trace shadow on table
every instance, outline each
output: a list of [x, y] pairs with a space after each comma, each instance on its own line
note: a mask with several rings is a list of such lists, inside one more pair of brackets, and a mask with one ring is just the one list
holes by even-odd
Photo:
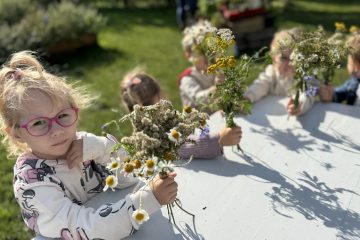
[[[153, 239], [190, 240], [201, 240], [204, 238], [199, 234], [197, 233], [195, 221], [190, 217], [185, 221], [177, 221], [177, 219], [180, 219], [179, 215], [184, 213], [177, 206], [173, 207], [174, 218], [176, 222], [176, 225], [170, 222], [168, 216], [163, 216], [163, 211], [158, 211], [152, 214], [149, 220], [141, 225], [139, 231], [125, 239], [129, 240], [144, 239]], [[90, 200], [90, 201], [85, 204], [94, 208], [99, 208], [105, 203], [114, 202], [124, 198], [128, 194], [132, 192], [134, 188], [130, 187], [113, 192], [109, 191], [101, 193]], [[175, 232], [174, 229], [177, 229], [178, 232]], [[181, 219], [185, 219], [183, 216]]]
[[[309, 111], [305, 116], [297, 118], [299, 122], [305, 130], [309, 132], [309, 134], [315, 138], [317, 138], [329, 143], [331, 146], [339, 148], [343, 150], [358, 153], [360, 152], [360, 142], [356, 142], [352, 137], [342, 134], [334, 128], [330, 126], [330, 129], [328, 129], [328, 133], [319, 130], [321, 122], [323, 122], [327, 112], [335, 112], [342, 116], [345, 116], [357, 119], [360, 119], [360, 110], [356, 107], [333, 103], [326, 104], [324, 103], [317, 103], [314, 108]], [[349, 127], [354, 127], [352, 126], [346, 126]]]
[[[335, 129], [330, 127], [327, 132], [321, 131], [320, 126], [324, 121], [327, 112], [336, 112], [342, 116], [346, 116], [357, 119], [360, 119], [360, 112], [355, 106], [349, 106], [333, 103], [317, 103], [309, 112], [295, 119], [301, 124], [301, 128], [307, 131], [309, 135], [305, 134], [296, 134], [294, 129], [279, 129], [271, 125], [271, 123], [268, 118], [270, 116], [279, 116], [283, 115], [284, 119], [288, 117], [284, 104], [285, 98], [277, 96], [269, 96], [256, 103], [252, 114], [243, 118], [238, 118], [237, 123], [241, 125], [241, 121], [246, 121], [261, 126], [262, 129], [250, 128], [251, 133], [259, 134], [263, 134], [267, 135], [273, 144], [279, 143], [292, 151], [298, 152], [302, 150], [312, 151], [314, 147], [321, 151], [331, 152], [332, 146], [346, 151], [360, 153], [360, 142], [357, 142], [349, 136], [346, 136]], [[324, 143], [317, 143], [316, 139], [320, 139]], [[314, 138], [309, 138], [309, 136]]]
[[236, 153], [238, 156], [237, 160], [221, 158], [204, 163], [204, 161], [194, 161], [186, 167], [194, 171], [203, 171], [222, 176], [231, 177], [241, 175], [246, 176], [256, 181], [260, 181], [264, 183], [270, 183], [278, 185], [272, 188], [272, 192], [267, 192], [264, 194], [270, 198], [274, 211], [285, 217], [292, 218], [289, 211], [295, 211], [303, 215], [306, 219], [311, 220], [318, 219], [322, 220], [325, 226], [338, 230], [338, 237], [345, 239], [356, 239], [360, 238], [360, 214], [350, 209], [347, 209], [341, 205], [337, 195], [346, 193], [360, 195], [355, 192], [344, 188], [330, 188], [325, 182], [321, 182], [316, 176], [312, 176], [304, 170], [300, 175], [301, 177], [295, 180], [276, 170], [256, 157], [247, 153], [245, 156], [240, 153]]

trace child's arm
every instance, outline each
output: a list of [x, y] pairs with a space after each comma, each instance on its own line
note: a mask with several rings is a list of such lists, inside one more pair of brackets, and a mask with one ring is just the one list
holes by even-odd
[[347, 101], [345, 102], [349, 105], [353, 105], [355, 102], [357, 97], [356, 95], [356, 91], [359, 85], [358, 81], [356, 78], [352, 77], [343, 84], [335, 89], [333, 93], [333, 102], [342, 103], [340, 102]]
[[204, 100], [208, 98], [208, 96], [216, 90], [216, 86], [212, 86], [206, 89], [203, 89], [201, 85], [191, 76], [185, 76], [181, 81], [180, 87], [181, 95], [185, 95], [187, 99], [189, 99], [194, 103], [195, 103], [200, 100]]
[[195, 158], [199, 158], [208, 159], [215, 158], [222, 155], [224, 146], [232, 146], [237, 144], [240, 142], [242, 134], [241, 128], [237, 126], [232, 128], [225, 127], [220, 130], [220, 132], [215, 133], [211, 133], [202, 137], [197, 137], [193, 139], [196, 143], [195, 144], [191, 143], [187, 143], [181, 146], [179, 150], [179, 154], [181, 158], [189, 158], [192, 156]]
[[245, 95], [251, 102], [255, 102], [259, 100], [270, 92], [270, 88], [273, 83], [275, 77], [272, 64], [266, 67], [265, 71], [260, 73], [257, 79], [254, 80], [254, 81], [249, 87]]
[[219, 144], [219, 140], [220, 136], [219, 133], [213, 133], [215, 134], [211, 134], [204, 136], [204, 138], [197, 137], [193, 139], [196, 143], [186, 143], [182, 145], [178, 152], [180, 157], [184, 159], [188, 159], [192, 156], [195, 158], [201, 158], [205, 159], [214, 158], [222, 155], [223, 151], [222, 152], [222, 148]]
[[[152, 191], [149, 187], [135, 193], [127, 195], [125, 198], [114, 203], [105, 203], [97, 209], [89, 208], [76, 204], [66, 196], [61, 186], [48, 182], [43, 182], [31, 188], [22, 188], [17, 193], [18, 201], [21, 208], [25, 221], [30, 228], [34, 229], [36, 233], [46, 237], [67, 239], [70, 236], [79, 236], [79, 239], [120, 239], [132, 234], [139, 228], [139, 224], [133, 219], [132, 214], [139, 206], [141, 197], [142, 208], [149, 214], [158, 210], [161, 206]], [[174, 193], [172, 192], [171, 198]]]
[[[115, 138], [100, 137], [90, 133], [82, 132], [78, 135], [79, 139], [74, 140], [70, 148], [67, 153], [67, 157], [66, 158], [70, 168], [71, 168], [83, 161], [93, 160], [98, 163], [103, 164], [109, 162], [110, 157], [113, 147], [116, 143]], [[122, 149], [118, 149], [117, 154], [122, 158], [126, 156], [126, 152]]]

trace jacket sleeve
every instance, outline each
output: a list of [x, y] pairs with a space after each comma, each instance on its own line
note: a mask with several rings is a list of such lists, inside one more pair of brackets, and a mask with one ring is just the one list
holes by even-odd
[[353, 78], [351, 78], [348, 80], [343, 84], [335, 89], [333, 93], [333, 102], [342, 103], [340, 102], [347, 101], [345, 102], [349, 105], [354, 105], [355, 102], [357, 97], [356, 92], [359, 84], [357, 79]]
[[182, 94], [187, 96], [187, 98], [191, 99], [191, 101], [195, 103], [196, 102], [200, 100], [206, 100], [208, 97], [211, 92], [212, 94], [213, 88], [213, 87], [208, 88], [206, 89], [202, 89], [200, 84], [191, 76], [186, 76], [182, 78], [180, 86], [180, 90]]
[[[300, 112], [299, 116], [305, 113], [310, 110], [315, 103], [316, 99], [314, 95], [314, 97], [310, 96], [307, 96], [306, 93], [302, 92], [299, 97], [299, 103], [301, 111]], [[294, 95], [293, 99], [295, 97]]]
[[[86, 133], [82, 136], [83, 142], [83, 161], [94, 160], [98, 163], [103, 164], [104, 164], [108, 163], [114, 146], [117, 143], [115, 138], [113, 136], [109, 135], [106, 137], [101, 137], [90, 133]], [[118, 156], [122, 159], [123, 158], [127, 155], [126, 151], [124, 149], [120, 148], [117, 152]]]
[[161, 207], [152, 192], [149, 188], [144, 188], [133, 194], [129, 194], [125, 198], [113, 203], [106, 203], [96, 209], [76, 204], [66, 197], [60, 187], [50, 183], [42, 183], [32, 187], [23, 189], [19, 192], [20, 198], [18, 198], [23, 215], [33, 217], [26, 220], [29, 227], [29, 223], [35, 231], [42, 236], [51, 238], [72, 239], [120, 239], [130, 235], [138, 229], [139, 225], [132, 217], [132, 213], [139, 207], [140, 195], [141, 197], [142, 208], [150, 214], [156, 211]]
[[191, 138], [197, 143], [186, 143], [179, 148], [179, 153], [180, 157], [186, 159], [191, 157], [192, 155], [195, 159], [196, 158], [208, 159], [215, 158], [222, 155], [223, 154], [222, 147], [220, 147], [219, 142], [219, 133], [214, 133], [216, 134], [209, 134], [205, 136], [204, 135], [204, 138], [196, 137]]
[[255, 102], [259, 100], [263, 97], [267, 95], [270, 91], [271, 86], [274, 76], [272, 65], [270, 65], [266, 67], [265, 71], [260, 73], [257, 79], [254, 80], [254, 81], [249, 87], [245, 95], [251, 102]]

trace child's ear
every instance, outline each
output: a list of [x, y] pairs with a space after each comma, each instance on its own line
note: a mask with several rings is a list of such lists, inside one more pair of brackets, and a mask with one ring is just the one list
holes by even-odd
[[187, 52], [186, 50], [185, 55], [188, 60], [191, 56], [191, 53], [188, 51]]
[[23, 143], [25, 142], [22, 137], [20, 133], [17, 129], [11, 129], [10, 127], [6, 127], [6, 129], [5, 130], [8, 135], [13, 138], [17, 141]]

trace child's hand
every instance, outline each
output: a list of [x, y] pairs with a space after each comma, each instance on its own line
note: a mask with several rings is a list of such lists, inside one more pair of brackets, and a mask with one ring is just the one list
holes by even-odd
[[294, 101], [291, 97], [287, 105], [287, 111], [289, 115], [298, 116], [300, 114], [301, 110], [300, 104], [296, 109], [294, 102]]
[[66, 159], [69, 167], [70, 169], [77, 165], [83, 161], [83, 141], [82, 139], [78, 139], [73, 141], [66, 155]]
[[319, 90], [319, 92], [320, 100], [324, 102], [331, 102], [332, 100], [333, 93], [334, 89], [333, 91], [333, 86], [325, 85], [321, 84]]
[[226, 127], [225, 127], [221, 129], [219, 134], [220, 136], [219, 140], [219, 144], [221, 147], [226, 146], [232, 146], [238, 144], [240, 141], [242, 136], [242, 132], [241, 127], [237, 126], [232, 128]]
[[162, 179], [158, 176], [155, 177], [150, 183], [150, 187], [154, 195], [158, 201], [161, 205], [165, 205], [173, 202], [176, 198], [178, 189], [177, 188], [178, 184], [175, 182], [176, 172], [171, 172], [173, 173], [169, 173], [168, 177]]

